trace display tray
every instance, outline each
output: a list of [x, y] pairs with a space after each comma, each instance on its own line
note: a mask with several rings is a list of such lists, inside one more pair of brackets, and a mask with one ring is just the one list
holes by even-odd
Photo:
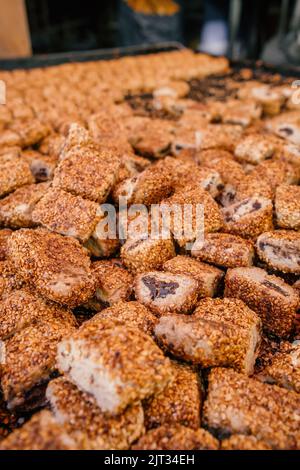
[[37, 55], [27, 58], [4, 59], [0, 60], [0, 70], [28, 69], [58, 65], [66, 63], [104, 60], [115, 59], [126, 56], [143, 55], [182, 49], [184, 47], [181, 43], [173, 42], [165, 42], [152, 45], [144, 44], [136, 46], [92, 50], [88, 51], [75, 52], [71, 52], [52, 54]]
[[[0, 70], [28, 69], [40, 67], [44, 67], [57, 65], [65, 63], [93, 61], [115, 59], [126, 56], [144, 55], [182, 49], [186, 46], [180, 43], [171, 41], [173, 42], [165, 42], [154, 44], [145, 44], [134, 46], [83, 51], [68, 52], [51, 54], [36, 55], [26, 58], [0, 59]], [[290, 66], [277, 66], [260, 61], [246, 60], [234, 60], [230, 61], [231, 68], [236, 71], [244, 68], [248, 68], [254, 71], [258, 74], [279, 74], [285, 77], [291, 77], [300, 78], [300, 67]]]

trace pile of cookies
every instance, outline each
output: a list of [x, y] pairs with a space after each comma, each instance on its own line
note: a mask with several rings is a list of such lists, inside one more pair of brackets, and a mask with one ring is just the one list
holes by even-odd
[[[222, 449], [300, 449], [300, 332], [298, 318], [300, 297], [300, 107], [288, 82], [267, 83], [248, 77], [226, 98], [191, 99], [192, 81], [222, 81], [229, 68], [227, 61], [184, 50], [145, 56], [0, 73], [7, 86], [7, 104], [0, 107], [0, 376], [1, 389], [0, 414], [0, 449], [183, 449], [187, 450]], [[180, 231], [180, 219], [172, 214], [169, 232], [160, 238], [152, 235], [156, 207], [192, 207], [191, 231]], [[115, 214], [116, 230], [107, 237], [103, 231], [109, 210]], [[202, 206], [203, 242], [198, 242], [197, 206]], [[141, 221], [145, 230], [136, 230]], [[132, 209], [139, 207], [139, 217]]]

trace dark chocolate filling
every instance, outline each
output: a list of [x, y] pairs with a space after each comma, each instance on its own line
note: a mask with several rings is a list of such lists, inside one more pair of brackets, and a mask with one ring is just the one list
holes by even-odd
[[153, 300], [157, 298], [165, 298], [170, 295], [174, 295], [179, 286], [180, 285], [176, 282], [172, 281], [168, 282], [162, 281], [158, 281], [155, 277], [149, 276], [147, 276], [143, 278], [143, 282], [150, 291], [150, 296], [152, 301]]
[[279, 286], [272, 282], [268, 280], [264, 280], [261, 284], [273, 290], [286, 297], [287, 297], [290, 295]]

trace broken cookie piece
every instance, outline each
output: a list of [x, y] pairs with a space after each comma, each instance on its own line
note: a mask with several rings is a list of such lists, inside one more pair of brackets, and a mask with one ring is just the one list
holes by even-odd
[[285, 390], [274, 385], [263, 384], [255, 379], [249, 378], [230, 369], [216, 368], [210, 372], [208, 379], [208, 394], [204, 406], [204, 423], [210, 429], [216, 431], [224, 436], [237, 433], [251, 435], [264, 442], [274, 449], [299, 449], [300, 445], [299, 419], [300, 413], [300, 396], [293, 392]]
[[189, 313], [195, 306], [198, 299], [198, 283], [193, 277], [181, 274], [175, 274], [167, 272], [150, 271], [137, 276], [135, 282], [135, 293], [137, 300], [151, 309], [158, 316], [168, 312]]
[[211, 299], [207, 298], [200, 301], [193, 315], [187, 316], [172, 314], [160, 317], [154, 331], [159, 342], [166, 350], [182, 360], [199, 364], [203, 367], [228, 366], [247, 374], [252, 374], [260, 340], [260, 321], [257, 315], [246, 306], [243, 302], [232, 299]]
[[72, 238], [52, 233], [44, 229], [39, 228], [37, 229], [22, 229], [13, 233], [9, 240], [9, 259], [20, 277], [28, 284], [36, 289], [38, 293], [53, 301], [71, 306], [76, 306], [84, 303], [93, 296], [95, 287], [91, 269], [91, 262], [85, 249], [81, 247], [78, 241]]
[[93, 395], [102, 411], [115, 415], [120, 413], [130, 404], [148, 397], [161, 391], [171, 379], [172, 374], [169, 362], [152, 339], [137, 328], [115, 320], [102, 319], [100, 315], [97, 321], [85, 322], [75, 334], [58, 344], [57, 361], [60, 371], [65, 373], [68, 378], [83, 391]]
[[267, 265], [273, 269], [288, 273], [300, 274], [300, 234], [299, 232], [284, 230], [276, 230], [269, 232], [263, 233], [258, 237], [256, 245], [258, 255]]
[[112, 417], [107, 417], [98, 406], [95, 399], [90, 395], [78, 389], [74, 384], [62, 377], [49, 382], [46, 392], [46, 396], [49, 401], [55, 420], [61, 425], [65, 426], [68, 433], [76, 442], [79, 448], [87, 450], [121, 450], [128, 449], [132, 443], [142, 435], [144, 431], [144, 419], [142, 405], [139, 403], [127, 407], [122, 414]]
[[281, 338], [287, 338], [291, 333], [294, 326], [299, 300], [298, 296], [294, 289], [277, 276], [270, 275], [262, 269], [254, 267], [248, 268], [235, 268], [228, 271], [225, 277], [225, 297], [231, 297], [238, 298], [242, 300], [261, 317], [264, 329], [269, 332]]
[[224, 218], [224, 231], [236, 235], [246, 238], [256, 239], [262, 232], [272, 229], [273, 225], [272, 219], [273, 215], [273, 206], [270, 200], [260, 197], [250, 197], [227, 207], [222, 210]]
[[251, 266], [253, 262], [254, 252], [254, 248], [252, 242], [235, 235], [219, 233], [210, 233], [205, 236], [204, 242], [202, 247], [191, 250], [192, 255], [198, 258], [202, 261], [229, 268], [231, 267], [246, 266]]
[[139, 440], [132, 448], [134, 450], [218, 450], [219, 446], [218, 440], [205, 430], [201, 428], [196, 430], [185, 427], [187, 426], [175, 425], [171, 426], [165, 425], [149, 431], [142, 437]]
[[179, 255], [167, 261], [163, 265], [163, 270], [175, 274], [183, 274], [194, 278], [198, 283], [198, 287], [199, 297], [214, 297], [217, 293], [221, 281], [224, 275], [223, 271], [215, 267], [192, 258], [188, 256]]

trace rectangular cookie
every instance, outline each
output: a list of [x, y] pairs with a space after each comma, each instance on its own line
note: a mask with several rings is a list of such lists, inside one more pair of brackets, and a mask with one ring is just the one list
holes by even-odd
[[46, 410], [42, 410], [36, 414], [20, 428], [16, 429], [4, 440], [0, 442], [0, 450], [16, 451], [17, 450], [30, 450], [28, 451], [37, 450], [79, 450], [75, 442], [67, 433], [65, 428], [57, 423], [50, 411]]
[[172, 361], [171, 366], [172, 370], [173, 380], [167, 385], [163, 391], [152, 398], [145, 400], [144, 404], [145, 426], [147, 430], [164, 425], [172, 426], [178, 424], [186, 426], [193, 429], [199, 428], [200, 424], [200, 416], [202, 401], [202, 386], [200, 377], [198, 371], [191, 366]]
[[23, 329], [32, 324], [43, 322], [65, 326], [71, 326], [75, 327], [77, 325], [76, 318], [70, 310], [65, 309], [54, 303], [45, 301], [34, 293], [26, 289], [19, 289], [13, 291], [4, 298], [0, 303], [0, 340], [6, 340]]
[[90, 395], [80, 390], [73, 384], [62, 376], [49, 382], [46, 392], [46, 397], [50, 403], [51, 409], [57, 422], [65, 427], [70, 436], [74, 439], [79, 447], [86, 450], [122, 450], [129, 449], [130, 445], [144, 433], [144, 419], [142, 406], [139, 402], [128, 406], [120, 415], [111, 417], [107, 416], [103, 412], [98, 406], [95, 399]]
[[115, 263], [109, 260], [103, 260], [92, 263], [92, 271], [95, 278], [95, 284], [96, 288], [95, 295], [95, 300], [99, 302], [102, 305], [107, 307], [121, 301], [129, 300], [133, 290], [133, 276], [124, 268], [115, 264]]
[[245, 238], [255, 239], [262, 233], [273, 228], [273, 206], [271, 200], [261, 197], [249, 197], [241, 201], [237, 202], [222, 209], [224, 220], [224, 232], [230, 233]]
[[221, 281], [224, 275], [223, 271], [215, 267], [192, 258], [188, 256], [179, 255], [165, 262], [163, 265], [163, 270], [175, 274], [181, 274], [193, 277], [198, 283], [198, 287], [199, 297], [214, 297], [217, 293]]
[[288, 338], [292, 331], [296, 320], [296, 311], [299, 305], [299, 297], [293, 288], [284, 282], [281, 278], [271, 275], [262, 269], [255, 267], [249, 268], [235, 268], [228, 271], [225, 277], [225, 296], [237, 298], [243, 301], [262, 318], [263, 329], [281, 338]]
[[251, 241], [247, 240], [235, 235], [220, 233], [208, 233], [205, 237], [202, 247], [191, 250], [192, 255], [205, 262], [228, 268], [244, 266], [250, 266], [253, 264], [254, 252], [254, 247]]
[[38, 387], [42, 386], [48, 382], [51, 377], [57, 370], [56, 363], [57, 345], [62, 338], [74, 331], [74, 327], [68, 324], [51, 323], [41, 322], [40, 323], [29, 326], [14, 334], [14, 336], [4, 342], [5, 350], [5, 360], [1, 368], [1, 385], [4, 399], [7, 403], [9, 409], [24, 407], [34, 406], [35, 400], [42, 400], [43, 398], [35, 395], [40, 392]]
[[275, 205], [276, 219], [278, 227], [286, 229], [300, 230], [300, 186], [294, 185], [281, 185], [276, 188]]
[[94, 396], [98, 405], [103, 411], [114, 415], [119, 413], [130, 404], [148, 397], [161, 391], [171, 379], [171, 371], [169, 361], [162, 353], [150, 337], [134, 327], [115, 320], [103, 320], [99, 316], [99, 320], [84, 323], [77, 332], [69, 338], [61, 342], [58, 347], [57, 361], [60, 371], [64, 372], [68, 378], [82, 390]]
[[154, 331], [155, 336], [164, 349], [179, 359], [201, 365], [203, 368], [221, 366], [232, 367], [239, 371], [249, 375], [253, 372], [254, 364], [259, 350], [261, 323], [257, 315], [242, 302], [234, 299], [215, 299], [207, 298], [200, 301], [193, 315], [189, 316], [172, 314], [161, 316], [156, 325]]
[[278, 351], [273, 357], [269, 364], [263, 369], [259, 373], [256, 377], [260, 380], [264, 382], [277, 385], [285, 388], [289, 390], [293, 390], [298, 393], [300, 393], [300, 345], [296, 342], [293, 344], [287, 342], [287, 349], [283, 351]]
[[203, 409], [205, 425], [210, 429], [214, 430], [223, 436], [238, 433], [252, 435], [258, 439], [263, 441], [274, 449], [299, 449], [300, 445], [299, 417], [300, 403], [300, 396], [295, 393], [278, 387], [265, 384], [229, 369], [215, 368], [210, 373], [208, 380], [208, 394]]
[[9, 258], [18, 274], [26, 283], [34, 287], [40, 295], [45, 296], [47, 299], [71, 306], [76, 306], [84, 303], [93, 296], [95, 287], [91, 269], [91, 262], [85, 249], [81, 247], [78, 241], [72, 238], [53, 233], [41, 228], [36, 229], [22, 229], [13, 233], [9, 240]]
[[32, 214], [32, 218], [35, 223], [40, 224], [52, 231], [63, 235], [75, 237], [83, 243], [88, 240], [95, 228], [99, 219], [97, 215], [98, 205], [94, 202], [84, 199], [79, 196], [74, 196], [62, 190], [50, 188], [38, 203], [34, 209]]
[[300, 274], [300, 233], [298, 232], [286, 230], [276, 230], [263, 233], [258, 237], [256, 245], [257, 251], [259, 258], [267, 264], [270, 268], [281, 271], [285, 273], [289, 273]]
[[109, 151], [103, 151], [99, 152], [88, 148], [79, 148], [67, 157], [61, 161], [55, 170], [53, 181], [53, 187], [62, 189], [75, 195], [100, 203], [105, 202], [113, 186], [116, 181], [120, 163], [119, 159]]
[[0, 198], [14, 191], [18, 188], [25, 185], [34, 183], [34, 178], [32, 174], [28, 163], [19, 156], [2, 155], [0, 158]]
[[121, 252], [120, 254], [122, 261], [129, 271], [133, 273], [138, 273], [150, 270], [160, 269], [164, 262], [175, 256], [175, 247], [172, 238], [158, 238], [150, 236], [144, 239], [142, 237], [136, 238], [128, 238], [121, 248]]
[[174, 274], [169, 272], [149, 271], [137, 276], [135, 280], [135, 295], [137, 300], [152, 310], [155, 314], [159, 316], [167, 312], [190, 313], [196, 305], [198, 298], [198, 283], [196, 279], [190, 276], [181, 274]]
[[134, 450], [207, 450], [218, 450], [219, 446], [218, 440], [212, 436], [209, 432], [204, 429], [200, 428], [196, 430], [182, 425], [164, 425], [154, 429], [150, 430], [143, 436], [139, 440], [132, 448]]
[[144, 305], [136, 301], [131, 301], [127, 302], [123, 301], [120, 301], [105, 309], [93, 316], [90, 322], [96, 321], [97, 322], [103, 319], [108, 319], [120, 321], [132, 326], [136, 327], [145, 333], [152, 336], [153, 332], [157, 319], [153, 313]]

